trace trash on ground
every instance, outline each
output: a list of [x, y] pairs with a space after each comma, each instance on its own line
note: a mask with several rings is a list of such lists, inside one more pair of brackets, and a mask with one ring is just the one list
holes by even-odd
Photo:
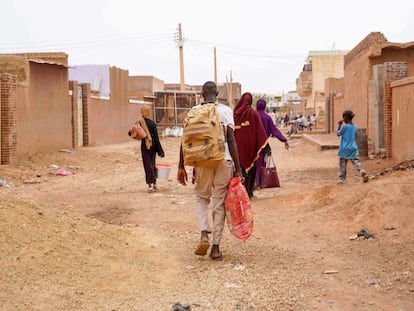
[[173, 305], [171, 310], [174, 311], [184, 311], [191, 310], [191, 306], [188, 304], [182, 304], [178, 302]]
[[59, 152], [73, 153], [74, 151], [74, 149], [72, 148], [68, 149], [60, 149]]
[[350, 240], [354, 240], [358, 239], [358, 234], [356, 233], [352, 235], [349, 237]]
[[362, 229], [357, 233], [358, 238], [359, 237], [363, 237], [367, 239], [375, 238], [374, 237], [374, 235], [367, 231], [368, 230]]
[[23, 184], [38, 184], [42, 182], [40, 180], [28, 179], [26, 180], [25, 181], [24, 179]]
[[56, 173], [56, 175], [61, 176], [68, 176], [72, 174], [71, 172], [63, 168], [59, 168]]
[[10, 183], [6, 180], [4, 179], [0, 179], [0, 187], [10, 188], [15, 186], [14, 185]]

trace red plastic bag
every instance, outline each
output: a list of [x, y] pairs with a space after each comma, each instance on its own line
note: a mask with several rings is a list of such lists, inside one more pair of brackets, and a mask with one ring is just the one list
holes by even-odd
[[241, 181], [241, 177], [235, 177], [230, 180], [229, 185], [229, 189], [226, 197], [224, 202], [226, 210], [226, 215], [228, 227], [231, 233], [238, 238], [245, 241], [249, 238], [253, 230], [253, 216], [252, 209], [249, 197], [247, 192]]
[[70, 176], [72, 173], [70, 171], [66, 170], [63, 168], [59, 168], [56, 173], [56, 175], [61, 176]]

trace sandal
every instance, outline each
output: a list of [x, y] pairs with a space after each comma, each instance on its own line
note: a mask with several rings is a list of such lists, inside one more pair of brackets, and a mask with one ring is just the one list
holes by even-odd
[[210, 258], [213, 260], [218, 261], [222, 261], [223, 259], [222, 253], [221, 252], [217, 252], [219, 253], [215, 253], [214, 256], [212, 252], [210, 255]]
[[218, 245], [216, 244], [217, 245], [213, 245], [213, 246], [210, 253], [210, 258], [213, 260], [220, 261], [224, 258], [223, 257]]
[[195, 252], [195, 254], [201, 256], [205, 256], [207, 253], [208, 248], [209, 250], [210, 244], [207, 240], [206, 240], [201, 240]]

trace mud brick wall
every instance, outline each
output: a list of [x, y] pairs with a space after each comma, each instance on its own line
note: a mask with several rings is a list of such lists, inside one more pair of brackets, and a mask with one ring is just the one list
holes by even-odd
[[88, 110], [91, 98], [91, 87], [89, 83], [82, 83], [78, 85], [80, 85], [82, 89], [82, 99], [83, 119], [83, 146], [89, 146], [89, 125]]
[[17, 85], [16, 76], [11, 74], [0, 74], [0, 83], [1, 127], [1, 164], [14, 164], [17, 160], [17, 108], [16, 97]]
[[31, 53], [15, 53], [10, 55], [13, 55], [23, 57], [27, 59], [37, 59], [42, 60], [48, 62], [56, 63], [68, 66], [68, 54], [61, 52], [33, 52]]
[[344, 65], [346, 68], [346, 65], [359, 55], [364, 53], [372, 46], [379, 44], [379, 45], [384, 44], [388, 42], [384, 35], [380, 32], [372, 32], [366, 36], [361, 42], [345, 55], [344, 60]]
[[391, 82], [402, 79], [407, 77], [408, 73], [408, 62], [386, 62], [383, 67], [384, 87], [384, 135], [386, 154], [387, 158], [392, 156], [392, 95]]
[[78, 96], [78, 82], [76, 81], [69, 81], [69, 89], [71, 93], [69, 97], [71, 107], [72, 115], [71, 121], [72, 131], [72, 148], [77, 148], [78, 136], [78, 128], [79, 120], [77, 100]]

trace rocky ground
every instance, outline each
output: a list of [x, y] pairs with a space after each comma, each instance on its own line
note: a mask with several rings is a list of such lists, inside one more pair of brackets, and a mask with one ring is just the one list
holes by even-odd
[[[342, 310], [414, 311], [414, 176], [411, 162], [401, 163], [378, 159], [362, 161], [370, 176], [369, 183], [362, 183], [352, 166], [348, 165], [349, 175], [347, 184], [337, 185], [337, 150], [324, 150], [302, 138], [290, 139], [291, 148], [286, 151], [278, 140], [272, 140], [273, 153], [278, 165], [281, 188], [263, 189], [254, 192], [258, 198], [252, 201], [254, 216], [254, 232], [246, 242], [236, 239], [226, 228], [222, 242], [223, 262], [193, 255], [199, 238], [192, 186], [180, 186], [175, 179], [179, 138], [167, 136], [162, 141], [167, 156], [158, 162], [173, 164], [169, 180], [159, 179], [159, 192], [147, 194], [138, 144], [133, 141], [124, 144], [66, 150], [23, 157], [16, 166], [0, 166], [0, 178], [3, 186], [0, 190], [0, 310], [171, 310], [175, 302], [195, 310]], [[373, 234], [373, 240], [355, 236], [362, 228]], [[60, 167], [72, 173], [67, 176], [56, 175]]]

